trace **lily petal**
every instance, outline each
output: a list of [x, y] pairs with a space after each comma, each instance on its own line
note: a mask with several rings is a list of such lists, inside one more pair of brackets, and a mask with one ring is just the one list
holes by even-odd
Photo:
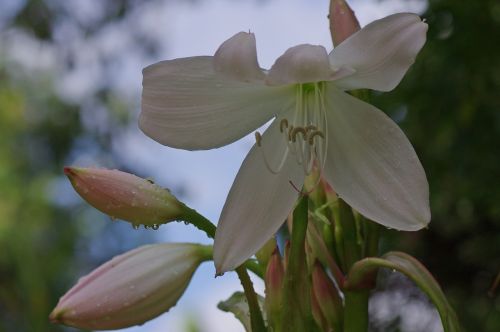
[[327, 50], [322, 46], [303, 44], [289, 48], [283, 55], [279, 57], [269, 71], [266, 81], [269, 85], [279, 85], [299, 83], [311, 83], [330, 80], [334, 72], [330, 67]]
[[327, 157], [324, 173], [325, 177], [342, 199], [366, 217], [387, 227], [409, 231], [421, 229], [429, 223], [430, 219], [428, 182], [423, 168], [413, 148], [403, 132], [388, 116], [378, 109], [339, 90], [331, 82], [327, 87], [327, 94], [328, 146]]
[[427, 24], [423, 22], [417, 14], [399, 13], [372, 22], [339, 44], [330, 54], [330, 63], [335, 70], [344, 67], [355, 69], [355, 74], [335, 81], [337, 86], [347, 90], [366, 88], [382, 91], [390, 91], [398, 85], [406, 72], [413, 63], [417, 54], [423, 46], [426, 40]]
[[289, 214], [298, 195], [291, 183], [301, 188], [304, 178], [304, 173], [302, 167], [296, 163], [295, 158], [289, 152], [279, 173], [274, 175], [266, 166], [262, 152], [265, 152], [270, 167], [275, 169], [281, 162], [287, 147], [283, 135], [279, 130], [279, 121], [277, 118], [262, 136], [261, 146], [254, 145], [243, 162], [230, 191], [221, 214], [215, 237], [214, 248], [214, 257], [217, 273], [221, 273], [234, 269], [255, 253], [278, 230]]
[[213, 57], [201, 56], [164, 61], [151, 65], [143, 70], [142, 110], [139, 121], [139, 126], [144, 133], [158, 142], [171, 147], [189, 150], [210, 149], [226, 145], [242, 137], [288, 107], [293, 101], [295, 91], [288, 87], [270, 87], [261, 82], [248, 83], [236, 81], [215, 73]]
[[264, 79], [265, 75], [259, 66], [257, 58], [256, 44], [255, 35], [252, 33], [240, 32], [235, 35], [223, 43], [216, 52], [214, 56], [214, 62], [215, 70], [218, 72], [243, 82], [260, 81]]

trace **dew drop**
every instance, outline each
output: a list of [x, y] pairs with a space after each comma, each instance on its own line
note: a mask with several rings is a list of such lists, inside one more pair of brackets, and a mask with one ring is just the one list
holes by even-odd
[[188, 221], [184, 221], [185, 226], [186, 225], [189, 225], [189, 222]]
[[148, 225], [144, 225], [144, 229], [148, 229], [151, 227]]
[[151, 226], [153, 230], [158, 230], [159, 229], [159, 225], [158, 224], [154, 224]]
[[139, 229], [139, 225], [137, 224], [133, 224], [132, 226], [134, 230], [138, 230]]

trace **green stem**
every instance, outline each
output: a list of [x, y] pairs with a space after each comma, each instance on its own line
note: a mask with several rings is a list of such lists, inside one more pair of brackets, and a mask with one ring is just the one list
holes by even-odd
[[244, 266], [242, 265], [235, 269], [237, 273], [244, 290], [245, 295], [248, 303], [250, 314], [251, 324], [251, 328], [252, 332], [266, 332], [266, 328], [258, 302], [257, 296], [254, 290], [252, 282]]
[[244, 264], [245, 268], [252, 272], [256, 275], [262, 279], [264, 278], [264, 269], [256, 260], [252, 259], [248, 259]]
[[213, 238], [215, 237], [216, 226], [206, 218], [193, 209], [189, 208], [188, 206], [184, 205], [184, 210], [183, 214], [178, 218], [188, 222], [197, 228], [205, 232], [208, 237]]
[[344, 332], [366, 332], [368, 329], [368, 308], [369, 290], [363, 290], [359, 291], [346, 291], [344, 294], [345, 298], [344, 321]]
[[316, 326], [313, 320], [310, 303], [310, 293], [305, 256], [305, 240], [308, 222], [308, 196], [302, 196], [293, 213], [293, 226], [292, 226], [290, 254], [288, 260], [288, 265], [285, 276], [284, 289], [284, 303], [282, 317], [282, 323], [283, 331], [299, 332], [306, 331], [314, 331]]
[[[262, 278], [263, 272], [256, 262], [252, 260], [249, 260], [236, 269], [237, 274], [244, 289], [244, 292], [249, 306], [251, 318], [252, 332], [265, 332], [266, 328], [262, 316], [255, 291], [254, 290], [253, 285], [246, 269], [247, 268], [255, 273]], [[180, 219], [188, 222], [206, 233], [207, 237], [214, 238], [216, 229], [215, 225], [206, 218], [194, 210], [184, 205], [184, 212]]]

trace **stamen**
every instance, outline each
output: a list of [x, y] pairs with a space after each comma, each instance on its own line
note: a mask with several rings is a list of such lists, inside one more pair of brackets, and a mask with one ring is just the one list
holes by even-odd
[[288, 132], [288, 141], [292, 141], [292, 137], [291, 134], [293, 131], [294, 130], [294, 126], [292, 125], [291, 125]]
[[305, 127], [306, 132], [318, 130], [317, 126], [313, 125], [309, 125]]
[[257, 130], [255, 133], [255, 137], [256, 143], [258, 147], [261, 147], [262, 136], [261, 135]]
[[306, 130], [302, 127], [297, 127], [293, 129], [290, 136], [291, 136], [291, 138], [292, 142], [296, 142], [296, 137], [298, 133], [302, 133], [304, 141], [307, 137], [307, 133]]
[[286, 119], [282, 119], [280, 123], [280, 132], [283, 133], [284, 131], [284, 127], [285, 129], [288, 128], [288, 120]]
[[313, 132], [309, 135], [308, 141], [309, 145], [313, 145], [314, 143], [314, 137], [318, 136], [324, 139], [325, 138], [324, 133], [319, 130], [317, 130]]
[[257, 130], [255, 133], [256, 144], [262, 155], [262, 158], [266, 167], [271, 173], [275, 174], [279, 174], [285, 163], [288, 156], [288, 149], [286, 149], [276, 170], [272, 168], [267, 157], [263, 146], [262, 145], [262, 135]]

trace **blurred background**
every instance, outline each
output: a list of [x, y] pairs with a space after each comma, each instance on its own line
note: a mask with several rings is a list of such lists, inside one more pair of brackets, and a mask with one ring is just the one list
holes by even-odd
[[[74, 192], [62, 172], [63, 165], [94, 166], [116, 168], [151, 178], [215, 222], [234, 177], [253, 140], [249, 137], [221, 149], [201, 152], [187, 152], [163, 147], [144, 136], [137, 127], [143, 67], [159, 60], [196, 55], [211, 55], [223, 41], [239, 31], [255, 31], [260, 64], [267, 69], [288, 47], [304, 42], [331, 47], [327, 18], [328, 0], [190, 0], [114, 0], [0, 0], [0, 331], [78, 331], [48, 323], [48, 315], [59, 299], [78, 279], [111, 257], [145, 243], [176, 241], [210, 242], [193, 227], [175, 223], [152, 230], [133, 230], [129, 223], [117, 222], [86, 205]], [[385, 231], [380, 250], [405, 250], [424, 263], [440, 283], [467, 331], [500, 332], [500, 296], [487, 293], [500, 269], [500, 3], [496, 0], [456, 1], [452, 0], [351, 0], [362, 25], [391, 13], [408, 11], [420, 13], [429, 24], [428, 42], [400, 86], [390, 93], [371, 93], [371, 102], [389, 114], [406, 131], [427, 172], [431, 190], [432, 221], [429, 229], [414, 233]], [[175, 309], [151, 322], [126, 331], [244, 331], [230, 314], [218, 311], [215, 306], [239, 288], [239, 281], [230, 273], [214, 280], [214, 267], [206, 262], [197, 272], [188, 290]], [[438, 316], [426, 298], [402, 275], [381, 271], [380, 284], [370, 301], [371, 331], [441, 331]], [[257, 282], [257, 289], [262, 293], [262, 283]]]

